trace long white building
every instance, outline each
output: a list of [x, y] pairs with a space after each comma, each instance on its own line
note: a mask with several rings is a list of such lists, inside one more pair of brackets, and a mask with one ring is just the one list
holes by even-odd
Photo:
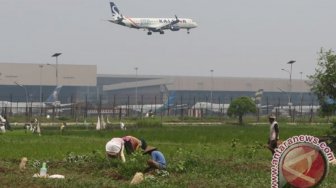
[[166, 97], [174, 93], [174, 103], [182, 103], [191, 104], [197, 102], [228, 103], [233, 99], [240, 96], [249, 96], [253, 97], [258, 90], [263, 89], [262, 103], [287, 105], [290, 97], [294, 105], [301, 103], [308, 105], [317, 103], [315, 96], [311, 94], [307, 80], [303, 80], [293, 79], [290, 85], [289, 79], [266, 78], [220, 77], [176, 76], [134, 75], [109, 75], [97, 74], [97, 65], [72, 65], [60, 64], [56, 65], [19, 63], [0, 63], [0, 86], [1, 92], [0, 97], [0, 101], [25, 101], [25, 94], [22, 86], [27, 89], [29, 97], [29, 101], [39, 101], [41, 97], [45, 99], [55, 87], [57, 83], [63, 86], [59, 98], [63, 102], [82, 102], [86, 100], [93, 104], [97, 104], [100, 99], [104, 105], [136, 104], [147, 104], [162, 103]]

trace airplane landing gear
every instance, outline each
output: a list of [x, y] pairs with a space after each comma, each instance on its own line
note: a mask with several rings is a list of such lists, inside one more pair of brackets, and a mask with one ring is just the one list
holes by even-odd
[[187, 34], [190, 34], [189, 28], [187, 31]]
[[164, 31], [160, 31], [160, 34], [164, 34]]
[[152, 35], [152, 32], [150, 31], [147, 32], [148, 35]]

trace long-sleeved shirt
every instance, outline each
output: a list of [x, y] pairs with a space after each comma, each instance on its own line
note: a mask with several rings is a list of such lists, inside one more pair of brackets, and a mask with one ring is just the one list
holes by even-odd
[[127, 162], [126, 161], [124, 153], [124, 140], [121, 138], [113, 138], [108, 142], [107, 143], [105, 147], [106, 148], [106, 152], [111, 153], [119, 154], [120, 157], [123, 162]]
[[152, 159], [153, 160], [159, 163], [164, 166], [166, 166], [166, 161], [164, 156], [160, 151], [154, 150], [156, 151], [152, 151], [151, 155]]

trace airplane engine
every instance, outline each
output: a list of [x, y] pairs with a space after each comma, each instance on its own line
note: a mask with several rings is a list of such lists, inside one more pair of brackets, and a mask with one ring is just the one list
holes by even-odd
[[174, 27], [174, 25], [170, 27], [170, 30], [173, 31], [179, 31], [180, 29], [180, 27], [175, 25]]

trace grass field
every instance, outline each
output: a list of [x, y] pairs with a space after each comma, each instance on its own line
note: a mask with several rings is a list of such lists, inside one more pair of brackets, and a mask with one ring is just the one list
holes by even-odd
[[[135, 128], [124, 131], [111, 128], [103, 131], [97, 131], [92, 128], [87, 128], [83, 126], [68, 126], [62, 135], [57, 127], [42, 127], [42, 136], [25, 132], [18, 128], [0, 135], [0, 187], [128, 187], [131, 179], [135, 172], [144, 170], [149, 156], [138, 153], [126, 156], [127, 163], [124, 164], [117, 160], [106, 159], [104, 151], [106, 142], [113, 137], [118, 137], [130, 135], [145, 139], [149, 145], [158, 147], [164, 154], [168, 163], [168, 170], [169, 174], [165, 173], [156, 175], [155, 178], [149, 178], [137, 187], [270, 187], [270, 181], [271, 153], [263, 146], [266, 144], [269, 130], [267, 125], [248, 125], [244, 126], [230, 125], [206, 125], [192, 126], [166, 125], [161, 127], [143, 128]], [[284, 140], [294, 135], [307, 134], [318, 136], [324, 135], [329, 128], [329, 125], [280, 125], [280, 137]], [[42, 162], [47, 162], [48, 174], [61, 174], [65, 176], [64, 180], [32, 178], [34, 173], [38, 173]], [[336, 187], [336, 167], [331, 167], [327, 177], [320, 187]], [[28, 157], [27, 169], [23, 172], [18, 171], [21, 157]]]

